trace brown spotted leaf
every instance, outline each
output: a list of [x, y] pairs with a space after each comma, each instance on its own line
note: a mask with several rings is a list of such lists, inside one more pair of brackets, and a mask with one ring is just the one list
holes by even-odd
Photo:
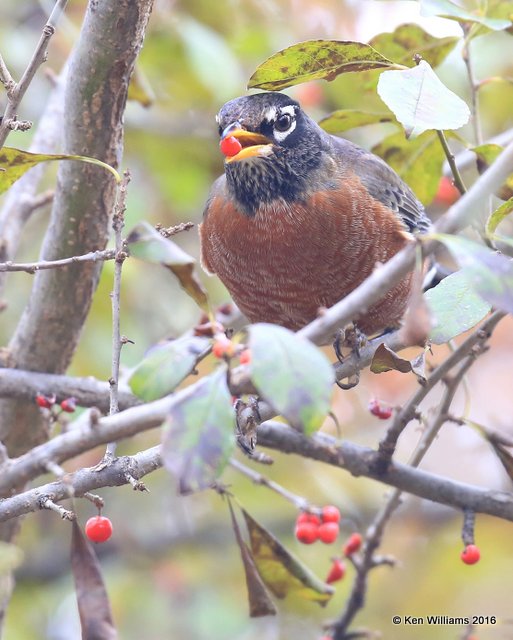
[[317, 122], [326, 132], [333, 134], [340, 133], [358, 127], [380, 123], [397, 123], [392, 113], [388, 112], [372, 113], [349, 109], [342, 109], [334, 112]]
[[72, 523], [71, 564], [75, 587], [82, 631], [82, 640], [116, 640], [117, 634], [113, 622], [110, 604], [104, 583], [99, 563], [91, 545], [84, 535], [78, 523], [75, 519]]
[[170, 239], [164, 237], [159, 233], [147, 222], [141, 222], [128, 234], [127, 241], [131, 255], [147, 262], [161, 264], [172, 271], [179, 281], [183, 289], [193, 298], [200, 308], [207, 312], [209, 311], [206, 291], [197, 276], [194, 269], [196, 260]]
[[109, 165], [99, 160], [83, 156], [60, 154], [56, 155], [50, 154], [35, 154], [13, 148], [4, 147], [0, 149], [0, 193], [4, 192], [28, 170], [41, 162], [63, 160], [74, 160], [94, 164], [103, 168], [112, 173], [118, 183], [122, 180], [117, 171]]
[[396, 370], [403, 373], [407, 373], [412, 371], [412, 365], [410, 361], [401, 357], [395, 352], [384, 344], [383, 343], [378, 346], [375, 352], [371, 363], [370, 370], [374, 373], [378, 374], [392, 370]]
[[289, 595], [295, 595], [303, 599], [316, 602], [322, 606], [326, 605], [334, 593], [334, 589], [319, 579], [294, 555], [284, 547], [276, 537], [256, 521], [244, 510], [242, 510], [250, 538], [250, 545], [254, 561], [262, 580], [271, 592], [278, 598], [285, 598]]
[[236, 519], [231, 501], [228, 499], [229, 506], [233, 528], [238, 546], [239, 546], [245, 573], [248, 596], [248, 600], [250, 613], [250, 617], [260, 617], [268, 615], [276, 615], [277, 611], [275, 606], [256, 567], [252, 554], [246, 543], [242, 537], [238, 523]]
[[323, 79], [330, 81], [343, 73], [395, 67], [393, 63], [368, 44], [352, 41], [326, 40], [310, 40], [293, 45], [275, 53], [258, 67], [249, 80], [248, 88], [257, 88], [274, 91], [312, 80]]

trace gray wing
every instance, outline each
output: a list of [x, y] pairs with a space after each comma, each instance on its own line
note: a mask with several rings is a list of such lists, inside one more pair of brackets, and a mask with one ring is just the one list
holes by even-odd
[[423, 206], [406, 183], [381, 158], [342, 138], [331, 136], [335, 148], [343, 153], [362, 182], [372, 196], [396, 213], [409, 232], [425, 233], [429, 228], [431, 224]]

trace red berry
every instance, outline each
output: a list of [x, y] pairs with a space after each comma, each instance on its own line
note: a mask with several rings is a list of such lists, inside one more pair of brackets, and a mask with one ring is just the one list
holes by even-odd
[[327, 505], [322, 508], [321, 516], [322, 522], [333, 522], [338, 523], [340, 520], [340, 513], [339, 509], [335, 506], [331, 505]]
[[61, 409], [66, 412], [73, 413], [76, 409], [76, 400], [73, 396], [68, 398], [64, 399], [60, 404]]
[[377, 399], [371, 399], [369, 403], [368, 408], [371, 414], [383, 420], [390, 418], [393, 412], [392, 407], [386, 406], [381, 405]]
[[318, 526], [321, 524], [321, 520], [317, 515], [307, 512], [303, 512], [298, 515], [298, 516], [296, 520], [296, 525], [306, 522], [316, 524], [314, 525]]
[[331, 568], [325, 581], [328, 584], [341, 580], [345, 576], [346, 568], [344, 562], [339, 558], [333, 560]]
[[311, 522], [301, 522], [296, 526], [295, 531], [295, 536], [298, 541], [304, 544], [312, 544], [317, 540], [319, 527], [315, 523]]
[[97, 515], [88, 519], [85, 526], [85, 533], [90, 540], [97, 543], [101, 543], [106, 541], [111, 537], [113, 530], [112, 524], [109, 518]]
[[228, 157], [232, 157], [238, 154], [242, 150], [242, 146], [240, 142], [236, 138], [232, 136], [228, 136], [220, 141], [220, 147], [221, 151], [224, 155]]
[[343, 549], [343, 554], [347, 557], [351, 555], [360, 549], [362, 542], [362, 537], [360, 533], [353, 533], [348, 539]]
[[55, 403], [56, 399], [55, 395], [50, 396], [46, 396], [40, 393], [37, 393], [36, 396], [35, 400], [39, 407], [44, 408], [51, 408], [51, 406]]
[[454, 184], [451, 179], [443, 175], [439, 183], [438, 190], [434, 199], [434, 202], [444, 205], [449, 206], [453, 204], [461, 197], [461, 194]]
[[222, 336], [215, 339], [212, 351], [215, 357], [220, 358], [228, 358], [232, 357], [235, 353], [235, 347], [232, 341], [226, 337]]
[[241, 364], [249, 364], [251, 361], [251, 353], [249, 348], [242, 350], [239, 357], [240, 363]]
[[334, 542], [337, 538], [339, 534], [339, 527], [338, 523], [332, 522], [326, 522], [321, 524], [318, 528], [318, 536], [321, 541], [326, 544], [330, 544]]
[[473, 544], [468, 544], [462, 552], [460, 557], [465, 564], [472, 565], [478, 562], [480, 558], [480, 552], [478, 547]]

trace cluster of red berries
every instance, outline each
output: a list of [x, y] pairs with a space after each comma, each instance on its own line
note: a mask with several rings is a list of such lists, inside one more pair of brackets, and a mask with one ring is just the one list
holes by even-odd
[[251, 353], [249, 348], [239, 349], [235, 343], [227, 337], [223, 335], [218, 335], [215, 339], [213, 345], [212, 352], [215, 357], [221, 359], [229, 359], [233, 357], [238, 353], [239, 361], [242, 365], [251, 363]]
[[[325, 581], [328, 584], [339, 581], [345, 576], [346, 570], [346, 566], [341, 557], [332, 558], [332, 565]], [[361, 547], [362, 541], [362, 537], [360, 533], [354, 532], [356, 533], [351, 534], [343, 547], [343, 554], [346, 558], [349, 557], [358, 551]]]
[[477, 563], [480, 558], [480, 551], [478, 547], [474, 544], [467, 544], [465, 548], [461, 553], [460, 557], [463, 562], [468, 565], [472, 565]]
[[385, 420], [389, 419], [392, 415], [393, 411], [392, 407], [384, 405], [378, 400], [374, 398], [369, 401], [368, 408], [369, 412], [373, 415], [380, 419]]
[[307, 512], [303, 512], [296, 518], [295, 536], [298, 541], [304, 544], [311, 544], [318, 540], [326, 544], [333, 544], [339, 535], [339, 530], [340, 512], [336, 506], [329, 505], [322, 508], [320, 515]]
[[102, 543], [106, 541], [111, 537], [113, 530], [112, 524], [109, 518], [98, 515], [88, 519], [85, 525], [85, 532], [87, 537], [92, 541], [96, 543]]
[[[38, 406], [42, 408], [49, 409], [56, 405], [56, 397], [53, 393], [50, 397], [40, 393], [37, 393], [36, 396], [35, 401]], [[68, 397], [60, 402], [58, 406], [59, 406], [62, 411], [69, 413], [73, 413], [76, 409], [77, 405], [75, 397]]]

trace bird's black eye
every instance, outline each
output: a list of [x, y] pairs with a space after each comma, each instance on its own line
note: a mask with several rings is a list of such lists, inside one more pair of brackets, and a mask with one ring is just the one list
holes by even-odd
[[274, 124], [274, 129], [279, 132], [285, 132], [291, 127], [293, 119], [290, 114], [284, 113], [278, 117]]

